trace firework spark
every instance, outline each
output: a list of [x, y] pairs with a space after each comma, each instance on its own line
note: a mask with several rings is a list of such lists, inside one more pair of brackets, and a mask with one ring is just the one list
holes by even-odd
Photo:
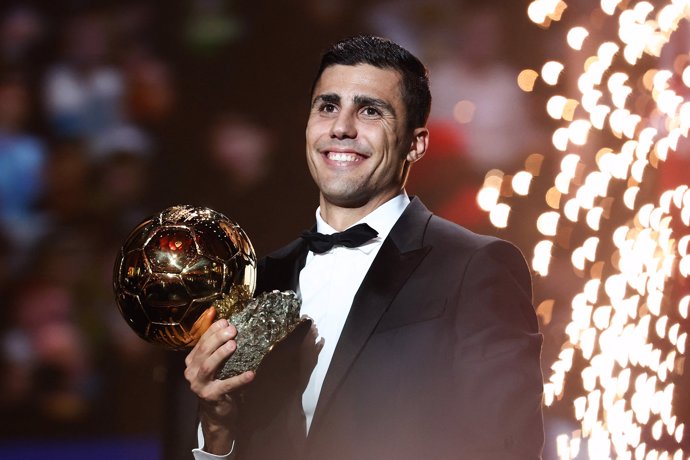
[[[581, 68], [550, 59], [539, 71], [528, 69], [520, 73], [517, 84], [526, 92], [541, 84], [555, 91], [568, 86], [562, 81], [567, 74], [572, 85], [566, 93], [550, 96], [545, 111], [558, 125], [552, 134], [553, 155], [560, 157], [559, 168], [544, 196], [545, 207], [534, 222], [541, 240], [535, 244], [531, 260], [532, 269], [548, 284], [550, 266], [559, 253], [569, 254], [571, 267], [583, 280], [581, 289], [570, 301], [570, 319], [563, 332], [565, 339], [557, 358], [545, 371], [545, 400], [547, 407], [568, 400], [580, 429], [557, 437], [558, 458], [572, 459], [585, 452], [591, 459], [683, 459], [687, 454], [680, 449], [684, 428], [674, 407], [675, 378], [682, 374], [687, 342], [687, 321], [690, 297], [679, 288], [690, 273], [690, 190], [686, 184], [658, 192], [655, 178], [662, 163], [681, 150], [690, 130], [690, 60], [686, 48], [667, 65], [661, 56], [672, 48], [678, 28], [690, 19], [690, 0], [673, 0], [657, 6], [645, 1], [602, 0], [595, 13], [617, 37], [597, 40], [603, 34], [582, 24], [573, 27], [564, 35], [574, 61], [582, 63]], [[509, 227], [512, 201], [529, 195], [542, 155], [534, 154], [525, 163], [525, 169], [511, 176], [495, 169], [488, 173], [476, 199], [497, 229]], [[568, 4], [559, 0], [533, 0], [526, 11], [531, 21], [546, 29], [566, 16]], [[543, 326], [549, 328], [550, 314], [560, 305], [553, 299], [540, 299], [538, 309]], [[567, 394], [566, 383], [576, 378], [577, 382], [578, 394]], [[511, 191], [507, 197], [505, 181], [510, 181]]]

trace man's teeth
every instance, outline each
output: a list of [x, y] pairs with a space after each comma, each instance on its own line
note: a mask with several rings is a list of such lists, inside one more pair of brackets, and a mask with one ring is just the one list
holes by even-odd
[[359, 159], [357, 154], [351, 153], [333, 152], [329, 152], [328, 157], [329, 159], [334, 161], [349, 162], [353, 162]]

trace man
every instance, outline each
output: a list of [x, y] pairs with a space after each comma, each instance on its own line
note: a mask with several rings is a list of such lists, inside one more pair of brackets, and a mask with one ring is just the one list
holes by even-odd
[[[374, 229], [361, 246], [352, 248], [337, 244], [329, 250], [305, 235], [260, 262], [258, 291], [294, 289], [301, 295], [303, 313], [314, 319], [318, 331], [306, 338], [306, 346], [296, 347], [274, 366], [221, 381], [214, 378], [217, 368], [235, 351], [235, 328], [224, 320], [214, 322], [187, 357], [185, 375], [200, 403], [200, 427], [205, 453], [245, 459], [539, 459], [543, 442], [541, 409], [542, 383], [539, 359], [542, 340], [532, 304], [530, 275], [520, 251], [505, 241], [476, 234], [432, 215], [417, 198], [409, 199], [403, 188], [411, 164], [423, 157], [430, 139], [425, 125], [431, 102], [426, 69], [418, 59], [394, 43], [377, 37], [361, 36], [339, 42], [325, 53], [313, 87], [306, 137], [308, 167], [320, 191], [316, 230], [327, 235], [365, 223]], [[196, 458], [215, 458], [195, 449]]]

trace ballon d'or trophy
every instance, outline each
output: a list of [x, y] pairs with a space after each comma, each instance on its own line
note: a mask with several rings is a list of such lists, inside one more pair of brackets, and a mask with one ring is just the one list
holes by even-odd
[[237, 349], [218, 372], [218, 378], [228, 378], [249, 370], [257, 370], [265, 356], [299, 326], [308, 328], [311, 320], [299, 318], [300, 302], [293, 291], [273, 291], [253, 297], [256, 284], [256, 257], [251, 243], [245, 232], [234, 222], [222, 214], [208, 208], [182, 205], [168, 208], [139, 224], [129, 235], [117, 256], [113, 277], [113, 286], [118, 309], [131, 328], [144, 340], [175, 350], [193, 347], [209, 325], [204, 320], [206, 310], [211, 307], [216, 309], [216, 318], [225, 318], [237, 328]]

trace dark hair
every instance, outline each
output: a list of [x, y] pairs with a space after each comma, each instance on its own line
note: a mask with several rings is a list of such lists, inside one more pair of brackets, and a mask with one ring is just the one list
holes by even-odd
[[379, 68], [396, 70], [401, 76], [402, 82], [402, 95], [407, 113], [407, 124], [410, 129], [425, 126], [429, 115], [431, 104], [431, 96], [427, 69], [419, 59], [396, 43], [384, 38], [367, 35], [359, 35], [336, 42], [322, 56], [320, 66], [311, 88], [312, 95], [319, 79], [326, 68], [335, 65], [345, 65], [352, 66], [360, 64], [368, 64]]

